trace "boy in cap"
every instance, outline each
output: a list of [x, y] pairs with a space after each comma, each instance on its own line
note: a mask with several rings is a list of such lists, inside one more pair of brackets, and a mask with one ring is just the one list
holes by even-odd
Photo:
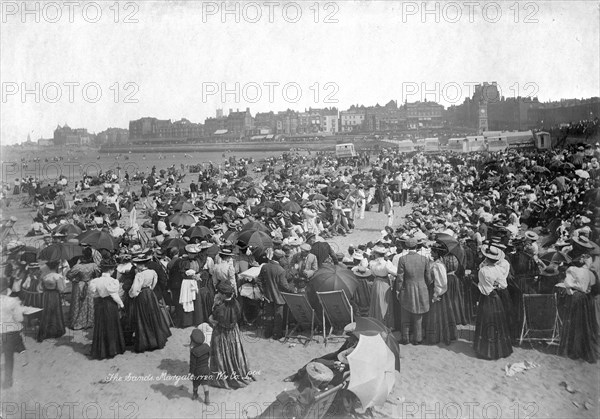
[[210, 347], [205, 341], [205, 334], [199, 329], [194, 329], [191, 334], [190, 339], [190, 366], [189, 373], [193, 376], [192, 380], [193, 384], [193, 391], [192, 400], [198, 400], [198, 387], [202, 386], [204, 393], [204, 403], [210, 405], [208, 383], [210, 379], [210, 370], [209, 366], [210, 352], [211, 351]]

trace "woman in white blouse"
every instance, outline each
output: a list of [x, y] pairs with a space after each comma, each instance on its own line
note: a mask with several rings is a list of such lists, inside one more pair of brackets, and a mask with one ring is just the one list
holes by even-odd
[[597, 273], [589, 268], [589, 254], [583, 254], [573, 261], [571, 266], [567, 269], [564, 284], [568, 295], [566, 303], [567, 316], [562, 326], [559, 353], [573, 359], [583, 359], [591, 363], [596, 363], [598, 355], [595, 347], [598, 337], [598, 328], [595, 317], [594, 305], [590, 293], [591, 288], [598, 280]]
[[371, 301], [369, 311], [369, 316], [377, 319], [383, 322], [390, 328], [394, 328], [394, 316], [392, 300], [392, 293], [390, 275], [394, 277], [397, 275], [397, 267], [394, 266], [391, 261], [385, 259], [386, 249], [381, 246], [376, 246], [371, 250], [374, 258], [369, 264], [369, 268], [374, 276], [373, 286], [371, 296]]
[[150, 256], [140, 256], [132, 260], [135, 265], [136, 273], [129, 295], [132, 299], [131, 316], [131, 322], [134, 332], [134, 348], [136, 352], [144, 352], [149, 350], [160, 349], [164, 347], [171, 333], [167, 322], [161, 311], [156, 295], [152, 290], [156, 285], [158, 277], [156, 272], [147, 268], [146, 263], [151, 260]]
[[101, 261], [100, 268], [102, 273], [100, 277], [95, 278], [90, 281], [89, 287], [89, 291], [94, 299], [94, 324], [91, 356], [95, 359], [102, 359], [111, 358], [117, 355], [125, 352], [125, 342], [121, 325], [119, 311], [124, 306], [119, 294], [119, 283], [117, 279], [112, 276], [116, 266], [116, 264], [109, 261]]
[[481, 293], [480, 298], [473, 347], [478, 356], [485, 359], [497, 359], [509, 356], [512, 352], [512, 343], [509, 319], [505, 309], [510, 310], [510, 297], [506, 289], [510, 265], [504, 258], [504, 254], [499, 248], [489, 245], [485, 245], [480, 249], [485, 259], [480, 265], [478, 286]]

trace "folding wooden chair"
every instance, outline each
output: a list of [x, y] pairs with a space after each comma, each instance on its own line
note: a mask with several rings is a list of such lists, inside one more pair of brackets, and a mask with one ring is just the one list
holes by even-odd
[[0, 242], [5, 243], [13, 238], [18, 239], [19, 237], [18, 233], [15, 231], [14, 226], [16, 223], [16, 221], [12, 219], [9, 219], [2, 223], [0, 230]]
[[560, 338], [559, 333], [561, 321], [560, 317], [558, 313], [556, 295], [554, 294], [523, 294], [523, 319], [522, 330], [519, 345], [525, 340], [530, 341], [544, 341], [551, 345], [558, 345]]
[[[291, 338], [299, 339], [302, 344], [302, 340], [306, 340], [303, 343], [305, 347], [312, 341], [315, 340], [314, 335], [315, 322], [317, 321], [314, 308], [310, 304], [305, 294], [297, 294], [285, 293], [281, 293], [286, 303], [288, 313], [286, 325], [286, 331], [284, 343], [288, 341]], [[290, 332], [289, 330], [290, 316], [289, 315], [290, 311], [296, 321], [296, 325]], [[301, 334], [296, 331], [301, 328], [309, 333]]]
[[[343, 330], [346, 325], [353, 322], [353, 310], [344, 291], [342, 290], [336, 290], [338, 291], [321, 292], [317, 292], [317, 296], [322, 306], [323, 330], [324, 344], [327, 344], [328, 339], [335, 338], [346, 338], [342, 335], [331, 335], [335, 331]], [[326, 315], [330, 325], [329, 331], [327, 334], [326, 329], [325, 317]]]

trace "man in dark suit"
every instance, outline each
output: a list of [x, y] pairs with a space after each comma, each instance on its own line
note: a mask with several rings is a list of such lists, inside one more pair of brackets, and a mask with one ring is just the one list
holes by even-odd
[[423, 339], [422, 332], [422, 320], [423, 314], [429, 312], [429, 297], [428, 286], [432, 281], [430, 270], [430, 262], [428, 258], [416, 253], [417, 241], [415, 238], [409, 238], [405, 240], [405, 245], [409, 252], [405, 255], [399, 258], [397, 272], [397, 276], [394, 288], [396, 298], [402, 311], [401, 315], [402, 321], [401, 328], [403, 345], [408, 343], [411, 330], [413, 337], [412, 344], [419, 345]]
[[280, 258], [285, 257], [285, 253], [278, 249], [273, 252], [273, 256], [267, 263], [263, 265], [256, 280], [257, 284], [266, 300], [265, 309], [266, 324], [265, 327], [265, 338], [272, 337], [277, 340], [283, 336], [283, 314], [285, 303], [281, 292], [295, 293], [295, 289], [288, 282], [286, 278], [286, 272], [278, 262]]

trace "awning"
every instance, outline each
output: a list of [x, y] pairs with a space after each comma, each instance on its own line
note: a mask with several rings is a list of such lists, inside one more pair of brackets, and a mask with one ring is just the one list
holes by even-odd
[[221, 129], [223, 130], [219, 130], [215, 131], [214, 135], [220, 135], [225, 134], [229, 131], [225, 129]]

